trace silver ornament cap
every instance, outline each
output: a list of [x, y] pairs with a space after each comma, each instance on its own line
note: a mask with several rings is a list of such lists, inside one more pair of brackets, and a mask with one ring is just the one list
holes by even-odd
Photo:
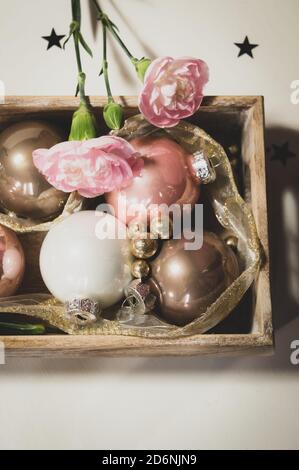
[[191, 167], [191, 171], [193, 174], [201, 183], [206, 184], [213, 182], [216, 178], [216, 173], [214, 168], [210, 160], [205, 155], [203, 151], [199, 151], [194, 153], [191, 159], [190, 163]]
[[140, 316], [145, 314], [149, 312], [154, 308], [157, 298], [151, 291], [150, 286], [139, 279], [135, 279], [129, 284], [125, 290], [125, 295], [126, 297], [118, 314], [118, 320], [123, 321], [134, 317], [135, 315]]
[[75, 298], [65, 303], [66, 313], [66, 317], [71, 321], [77, 324], [86, 325], [95, 322], [100, 313], [100, 304], [93, 300], [86, 298]]

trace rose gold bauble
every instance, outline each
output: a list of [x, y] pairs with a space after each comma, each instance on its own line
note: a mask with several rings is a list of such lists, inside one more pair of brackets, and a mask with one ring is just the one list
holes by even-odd
[[62, 210], [67, 198], [66, 194], [53, 188], [38, 171], [33, 164], [32, 152], [39, 148], [49, 148], [62, 140], [62, 137], [56, 129], [50, 125], [41, 121], [27, 121], [10, 126], [0, 134], [0, 206], [4, 212], [14, 214], [20, 217], [45, 220], [48, 220], [58, 215]]
[[0, 297], [7, 297], [13, 295], [17, 290], [22, 280], [25, 267], [25, 259], [22, 247], [17, 237], [13, 231], [1, 225], [0, 226]]
[[183, 326], [200, 316], [219, 296], [232, 282], [238, 275], [239, 271], [237, 259], [232, 250], [213, 233], [205, 232], [202, 248], [197, 250], [184, 250], [185, 239], [164, 241], [160, 254], [151, 264], [151, 274], [150, 284], [154, 293], [159, 299], [161, 316], [170, 323]]
[[147, 137], [131, 139], [130, 144], [144, 157], [144, 167], [140, 176], [135, 177], [132, 183], [125, 189], [111, 192], [106, 195], [106, 201], [113, 206], [116, 215], [119, 219], [128, 224], [131, 220], [135, 219], [138, 214], [130, 213], [136, 204], [141, 205], [147, 217], [151, 205], [156, 204], [163, 204], [170, 205], [176, 203], [180, 205], [187, 204], [193, 204], [199, 199], [199, 185], [194, 182], [187, 167], [187, 158], [189, 154], [177, 143], [173, 140], [167, 137], [148, 136]]

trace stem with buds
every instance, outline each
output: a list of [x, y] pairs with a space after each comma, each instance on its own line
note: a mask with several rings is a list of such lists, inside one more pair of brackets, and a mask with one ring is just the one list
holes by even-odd
[[63, 48], [69, 40], [73, 35], [78, 73], [77, 93], [79, 93], [81, 103], [86, 105], [87, 103], [85, 91], [85, 84], [86, 76], [82, 69], [82, 65], [80, 49], [80, 45], [87, 51], [90, 56], [92, 56], [92, 53], [89, 47], [85, 41], [81, 33], [81, 5], [80, 0], [72, 0], [72, 23], [71, 21], [69, 36], [64, 43]]
[[98, 0], [93, 0], [94, 5], [98, 13], [98, 18], [102, 23], [112, 34], [130, 60], [133, 62], [138, 60], [133, 56], [123, 41], [118, 34], [116, 25], [111, 21], [107, 14], [104, 13], [100, 6], [98, 2]]

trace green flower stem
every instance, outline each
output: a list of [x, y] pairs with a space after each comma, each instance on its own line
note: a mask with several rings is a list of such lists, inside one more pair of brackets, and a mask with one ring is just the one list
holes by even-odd
[[99, 18], [103, 24], [103, 27], [106, 23], [106, 26], [112, 34], [119, 44], [125, 53], [133, 63], [137, 61], [138, 61], [131, 53], [123, 41], [120, 37], [116, 30], [116, 28], [109, 18], [103, 11], [99, 5], [98, 0], [93, 0], [93, 2], [98, 13]]
[[63, 48], [72, 36], [73, 38], [77, 65], [78, 73], [77, 85], [77, 89], [76, 96], [79, 92], [80, 100], [81, 104], [87, 105], [87, 101], [85, 91], [85, 81], [86, 77], [82, 69], [82, 63], [81, 59], [80, 46], [81, 46], [86, 50], [88, 54], [92, 56], [92, 52], [83, 37], [81, 33], [81, 0], [71, 0], [72, 10], [72, 21], [70, 25], [70, 31], [68, 37], [64, 43]]
[[76, 36], [74, 35], [73, 37], [74, 41], [76, 56], [78, 72], [80, 75], [82, 72], [82, 65], [80, 51], [79, 42]]
[[64, 43], [64, 48], [72, 36], [74, 41], [76, 59], [78, 71], [76, 97], [79, 92], [80, 100], [80, 105], [73, 115], [69, 140], [71, 141], [78, 140], [80, 141], [95, 138], [97, 134], [96, 122], [85, 93], [85, 84], [86, 76], [82, 68], [81, 55], [80, 50], [81, 46], [92, 58], [92, 52], [81, 33], [81, 0], [71, 0], [72, 10], [72, 20], [68, 37]]
[[107, 28], [105, 24], [103, 24], [103, 63], [102, 67], [105, 83], [108, 98], [108, 102], [114, 102], [110, 85], [109, 80], [108, 70], [107, 51]]
[[81, 60], [79, 43], [76, 37], [74, 35], [74, 42], [75, 46], [76, 56], [78, 71], [78, 88], [79, 92], [80, 100], [81, 103], [86, 105], [87, 103], [85, 91], [85, 81], [86, 77], [82, 70], [82, 65]]
[[82, 69], [82, 64], [80, 50], [79, 40], [77, 34], [74, 34], [73, 37], [75, 49], [78, 73], [78, 87], [80, 99], [80, 103], [87, 104], [86, 96], [85, 91], [85, 79], [86, 77]]
[[132, 61], [137, 60], [131, 53], [122, 40], [115, 29], [111, 24], [109, 21], [109, 27], [108, 25], [109, 30], [115, 38], [125, 53], [129, 58]]

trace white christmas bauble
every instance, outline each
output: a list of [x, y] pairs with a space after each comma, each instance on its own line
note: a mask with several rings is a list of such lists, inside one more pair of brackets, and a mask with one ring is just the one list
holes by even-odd
[[75, 299], [88, 299], [99, 302], [101, 308], [106, 308], [116, 303], [122, 298], [124, 289], [131, 280], [131, 257], [126, 226], [113, 216], [99, 211], [82, 211], [74, 214], [52, 228], [47, 235], [42, 246], [40, 256], [40, 270], [45, 283], [52, 295], [62, 302], [69, 302]]

